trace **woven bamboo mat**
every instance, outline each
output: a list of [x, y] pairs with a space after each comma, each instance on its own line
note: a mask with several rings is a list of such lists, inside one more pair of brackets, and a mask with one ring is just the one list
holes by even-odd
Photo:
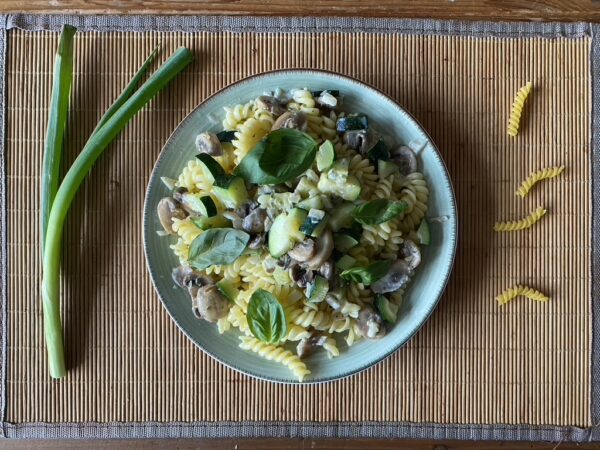
[[[76, 37], [76, 69], [65, 161], [72, 161], [104, 111], [153, 48], [162, 44], [162, 59], [180, 44], [192, 48], [198, 61], [152, 102], [100, 159], [74, 203], [65, 232], [63, 298], [70, 374], [59, 383], [48, 378], [42, 330], [38, 215], [40, 173], [54, 53], [58, 40], [56, 32], [7, 31], [6, 149], [8, 244], [8, 356], [6, 421], [13, 423], [56, 422], [169, 421], [417, 422], [591, 426], [591, 296], [590, 39], [502, 38], [327, 32], [281, 34], [208, 32], [82, 33]], [[434, 315], [406, 346], [372, 369], [342, 381], [313, 386], [291, 387], [254, 380], [228, 369], [198, 350], [172, 323], [155, 294], [145, 268], [141, 224], [145, 186], [165, 139], [192, 108], [219, 88], [246, 76], [274, 68], [309, 67], [338, 71], [374, 85], [405, 105], [431, 134], [446, 161], [456, 191], [460, 231], [457, 257], [451, 281]], [[504, 129], [513, 95], [528, 79], [535, 84], [518, 139], [509, 139]], [[497, 235], [492, 230], [494, 221], [524, 216], [540, 204], [549, 208], [549, 215], [529, 232]], [[537, 187], [524, 201], [514, 195], [515, 188], [530, 171], [557, 164], [566, 165], [565, 176]], [[500, 309], [494, 296], [517, 282], [527, 283], [552, 295], [546, 305], [520, 299]]]

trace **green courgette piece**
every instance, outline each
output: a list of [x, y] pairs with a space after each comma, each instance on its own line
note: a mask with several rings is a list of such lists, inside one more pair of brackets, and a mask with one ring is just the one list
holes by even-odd
[[229, 182], [227, 183], [227, 187], [223, 187], [219, 186], [215, 183], [212, 188], [212, 192], [223, 204], [227, 208], [235, 209], [248, 200], [248, 194], [244, 180], [241, 177], [235, 176], [230, 178]]
[[239, 293], [239, 291], [230, 280], [226, 279], [222, 279], [222, 280], [216, 283], [217, 288], [225, 298], [226, 298], [231, 302], [235, 302], [236, 298]]
[[319, 148], [317, 152], [316, 159], [317, 169], [322, 172], [330, 168], [333, 164], [336, 158], [335, 148], [331, 142], [332, 141], [326, 140]]
[[214, 228], [228, 228], [232, 226], [231, 221], [221, 216], [206, 217], [202, 216], [203, 217], [191, 217], [190, 219], [196, 226], [202, 230], [206, 230]]
[[355, 266], [356, 264], [356, 259], [349, 255], [343, 255], [335, 264], [337, 268], [341, 271], [343, 271], [351, 268]]
[[222, 131], [217, 133], [216, 134], [216, 135], [218, 139], [221, 143], [228, 143], [232, 142], [232, 140], [236, 139], [235, 132], [236, 131]]
[[424, 218], [421, 223], [417, 231], [417, 235], [419, 238], [420, 243], [424, 245], [429, 245], [431, 240], [430, 235], [430, 230], [427, 222], [425, 218]]
[[382, 318], [387, 322], [392, 324], [397, 322], [397, 315], [399, 307], [389, 301], [386, 297], [382, 295], [378, 295], [375, 299], [375, 305]]
[[380, 179], [384, 179], [391, 175], [399, 171], [399, 166], [391, 161], [380, 160], [376, 162], [378, 163], [378, 175]]
[[334, 236], [334, 245], [337, 250], [343, 253], [349, 250], [359, 244], [359, 241], [353, 237], [346, 234], [336, 233]]
[[362, 130], [368, 128], [368, 117], [363, 114], [357, 114], [338, 118], [336, 124], [336, 128], [338, 132], [342, 133], [347, 131], [356, 130]]
[[353, 210], [354, 212], [355, 205], [351, 203], [343, 203], [337, 208], [331, 212], [328, 224], [332, 231], [336, 232], [343, 228], [351, 226], [354, 221], [352, 214]]
[[279, 258], [293, 248], [295, 244], [304, 238], [304, 234], [299, 230], [307, 218], [307, 212], [299, 208], [294, 208], [288, 213], [283, 213], [277, 216], [273, 222], [268, 234], [268, 248], [272, 257]]
[[315, 278], [313, 282], [308, 285], [306, 290], [306, 294], [310, 303], [318, 303], [322, 302], [325, 298], [329, 290], [329, 284], [328, 280], [323, 277], [318, 275]]
[[323, 210], [315, 209], [310, 209], [306, 218], [306, 219], [300, 228], [300, 231], [309, 236], [317, 237], [321, 234], [317, 230], [323, 231], [326, 219], [326, 215]]

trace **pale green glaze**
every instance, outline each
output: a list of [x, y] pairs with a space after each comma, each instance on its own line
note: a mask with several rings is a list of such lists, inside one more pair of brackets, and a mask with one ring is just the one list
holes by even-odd
[[[367, 113], [371, 123], [395, 138], [398, 143], [421, 143], [423, 148], [419, 153], [421, 168], [429, 184], [431, 192], [427, 217], [447, 216], [447, 221], [431, 223], [431, 246], [424, 249], [423, 260], [414, 279], [407, 290], [405, 301], [399, 314], [399, 321], [382, 340], [374, 341], [362, 341], [348, 349], [341, 336], [337, 339], [341, 354], [338, 358], [328, 359], [324, 351], [312, 356], [307, 362], [312, 373], [305, 382], [319, 382], [332, 380], [352, 374], [369, 367], [385, 358], [404, 344], [415, 334], [435, 308], [449, 277], [455, 253], [457, 229], [455, 200], [451, 184], [444, 164], [433, 143], [415, 120], [393, 101], [378, 91], [355, 80], [332, 73], [308, 70], [289, 70], [258, 75], [232, 85], [205, 101], [183, 121], [167, 142], [153, 171], [147, 191], [144, 212], [144, 243], [148, 267], [155, 287], [167, 311], [185, 334], [202, 349], [225, 364], [250, 375], [278, 382], [296, 383], [295, 377], [284, 367], [239, 349], [237, 332], [231, 331], [220, 336], [215, 325], [196, 319], [192, 314], [188, 294], [173, 284], [170, 273], [178, 262], [169, 247], [174, 238], [159, 236], [156, 231], [162, 229], [155, 213], [157, 202], [169, 192], [160, 180], [161, 175], [176, 178], [186, 164], [196, 154], [194, 143], [196, 135], [202, 131], [220, 131], [224, 107], [247, 101], [278, 87], [285, 89], [304, 87], [314, 90], [335, 89], [342, 91], [344, 110]], [[210, 118], [215, 118], [217, 123], [211, 122]]]

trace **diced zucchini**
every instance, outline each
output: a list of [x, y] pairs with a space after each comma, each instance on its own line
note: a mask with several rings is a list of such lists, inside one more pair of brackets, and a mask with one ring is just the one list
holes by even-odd
[[336, 157], [335, 149], [331, 141], [327, 140], [319, 147], [317, 152], [316, 159], [317, 169], [322, 172], [330, 168], [333, 164]]
[[382, 138], [367, 152], [368, 157], [372, 162], [376, 162], [382, 160], [390, 160], [390, 154], [388, 146], [387, 146]]
[[234, 178], [227, 174], [220, 164], [211, 156], [206, 153], [201, 153], [195, 156], [199, 160], [213, 180], [214, 185], [221, 188], [227, 188], [232, 182]]
[[343, 271], [351, 268], [355, 266], [356, 264], [356, 259], [349, 255], [344, 255], [336, 262], [336, 266], [339, 270]]
[[349, 228], [344, 228], [338, 231], [341, 233], [346, 234], [350, 236], [359, 241], [361, 238], [363, 232], [363, 228], [361, 224], [359, 222], [355, 221], [354, 221]]
[[222, 279], [222, 280], [216, 283], [217, 288], [221, 293], [225, 297], [231, 302], [235, 302], [236, 298], [239, 293], [239, 291], [230, 280], [226, 279]]
[[217, 137], [221, 143], [229, 143], [233, 140], [235, 139], [235, 131], [231, 131], [227, 130], [228, 131], [222, 131], [216, 134]]
[[344, 203], [331, 212], [329, 219], [328, 224], [332, 231], [336, 232], [343, 228], [351, 226], [354, 221], [352, 214], [353, 210], [354, 212], [355, 205], [351, 203]]
[[399, 171], [399, 166], [391, 161], [379, 160], [378, 163], [378, 175], [380, 179], [386, 178], [392, 174]]
[[199, 228], [203, 230], [214, 228], [226, 228], [231, 227], [231, 221], [221, 216], [206, 217], [191, 217], [191, 221]]
[[353, 201], [357, 200], [360, 196], [362, 188], [361, 188], [359, 180], [353, 175], [349, 175], [346, 182], [342, 188], [340, 195], [344, 200]]
[[161, 177], [161, 180], [165, 186], [170, 190], [168, 191], [172, 191], [174, 190], [176, 186], [177, 180], [167, 177]]
[[294, 208], [288, 213], [283, 213], [276, 217], [268, 233], [268, 245], [270, 254], [274, 257], [278, 258], [293, 248], [295, 244], [303, 239], [305, 235], [299, 230], [307, 218], [307, 212], [299, 208]]
[[346, 252], [357, 245], [358, 245], [359, 241], [352, 237], [346, 234], [336, 233], [334, 236], [334, 245], [337, 250], [341, 252]]
[[335, 161], [332, 166], [327, 172], [327, 178], [337, 184], [345, 183], [348, 177], [349, 169], [349, 161], [347, 158], [343, 158], [338, 161]]
[[342, 133], [347, 131], [354, 130], [360, 130], [368, 128], [368, 117], [363, 114], [357, 114], [353, 115], [349, 115], [345, 117], [341, 117], [337, 119], [336, 126], [337, 131]]
[[314, 233], [321, 227], [321, 233], [324, 226], [324, 222], [326, 218], [324, 210], [314, 209], [310, 209], [306, 219], [299, 230], [305, 234], [315, 237], [319, 237]]
[[338, 90], [314, 90], [316, 91], [311, 91], [311, 93], [315, 98], [320, 96], [321, 94], [326, 92], [334, 96], [335, 97], [339, 97], [340, 93], [340, 91]]
[[417, 235], [421, 244], [425, 245], [429, 245], [430, 243], [430, 230], [427, 222], [426, 219], [423, 219], [418, 229], [417, 230]]
[[382, 295], [378, 295], [375, 299], [375, 305], [378, 311], [382, 317], [385, 321], [392, 324], [397, 322], [397, 315], [399, 307], [393, 303], [390, 302], [386, 297]]
[[204, 196], [199, 199], [201, 208], [202, 209], [201, 214], [207, 217], [211, 217], [216, 215], [217, 213], [217, 208], [213, 200], [210, 196], [206, 195], [208, 196]]
[[318, 303], [322, 302], [325, 298], [329, 290], [329, 284], [328, 280], [323, 277], [318, 275], [315, 278], [313, 282], [308, 285], [306, 290], [306, 294], [310, 303]]
[[315, 195], [317, 196], [310, 197], [304, 200], [301, 201], [296, 205], [300, 208], [308, 211], [311, 209], [323, 209], [324, 205], [323, 198], [319, 195]]
[[221, 187], [214, 184], [212, 190], [213, 194], [221, 201], [226, 208], [234, 209], [240, 206], [249, 199], [244, 180], [240, 177], [236, 176], [232, 178], [227, 187]]

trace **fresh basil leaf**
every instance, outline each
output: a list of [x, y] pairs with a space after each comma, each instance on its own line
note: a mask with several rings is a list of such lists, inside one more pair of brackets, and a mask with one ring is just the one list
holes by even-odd
[[359, 223], [366, 225], [377, 225], [388, 221], [403, 213], [408, 208], [408, 204], [406, 202], [396, 201], [392, 201], [385, 199], [379, 199], [367, 202], [355, 208], [352, 215]]
[[199, 270], [202, 270], [214, 265], [224, 265], [233, 263], [245, 250], [250, 238], [249, 234], [239, 230], [228, 228], [214, 228], [205, 231], [192, 241], [190, 247], [188, 260], [193, 267]]
[[284, 310], [278, 300], [269, 292], [262, 289], [257, 289], [251, 296], [247, 309], [247, 320], [250, 331], [257, 339], [267, 343], [276, 344], [284, 338], [287, 332], [287, 321]]
[[284, 183], [298, 177], [310, 168], [315, 158], [318, 146], [316, 141], [309, 135], [299, 130], [286, 128], [273, 131], [257, 144], [242, 160], [235, 170], [235, 174], [240, 176], [249, 182], [261, 185]]
[[343, 271], [340, 275], [342, 278], [359, 283], [361, 283], [367, 286], [371, 284], [385, 276], [393, 264], [393, 260], [381, 260], [373, 263], [366, 267], [354, 267]]
[[219, 163], [210, 155], [206, 153], [201, 153], [195, 156], [204, 166], [214, 179], [214, 185], [223, 188], [228, 188], [230, 184], [234, 177], [228, 175]]

